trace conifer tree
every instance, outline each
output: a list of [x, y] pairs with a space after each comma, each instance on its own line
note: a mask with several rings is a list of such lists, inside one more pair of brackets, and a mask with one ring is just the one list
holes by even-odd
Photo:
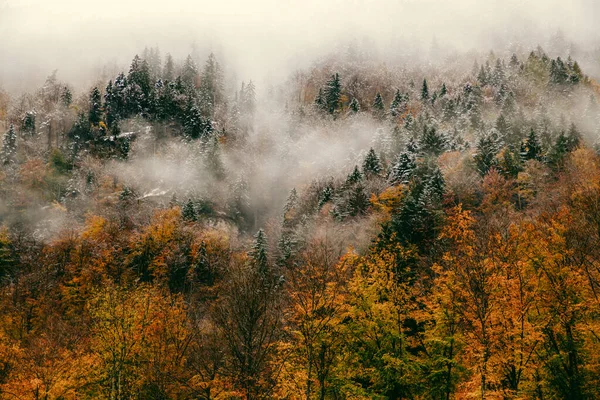
[[263, 276], [267, 276], [269, 272], [269, 267], [267, 253], [267, 241], [266, 236], [263, 229], [259, 229], [259, 230], [254, 237], [255, 239], [252, 249], [249, 254], [252, 260], [253, 265], [257, 272]]
[[394, 117], [395, 117], [399, 116], [402, 112], [401, 106], [402, 106], [404, 98], [400, 91], [396, 90], [394, 97], [390, 106], [390, 115]]
[[102, 107], [101, 96], [100, 91], [95, 86], [90, 94], [89, 101], [90, 106], [89, 115], [89, 122], [93, 125], [98, 125], [101, 120], [102, 114]]
[[166, 56], [165, 60], [165, 64], [163, 69], [162, 78], [164, 81], [171, 82], [173, 81], [175, 77], [175, 73], [174, 69], [175, 69], [173, 58], [169, 52]]
[[328, 113], [333, 115], [340, 107], [341, 90], [341, 86], [339, 74], [336, 72], [326, 84], [324, 93], [325, 97], [325, 102]]
[[383, 99], [380, 93], [377, 93], [372, 106], [373, 111], [373, 115], [377, 118], [381, 119], [384, 117], [385, 111], [385, 106], [383, 100]]
[[445, 83], [444, 84], [443, 82], [442, 87], [440, 91], [440, 95], [438, 96], [443, 97], [447, 94], [447, 89]]
[[411, 179], [413, 173], [417, 167], [415, 158], [414, 153], [404, 151], [399, 155], [390, 172], [389, 178], [390, 184], [407, 184]]
[[360, 110], [360, 106], [356, 98], [353, 98], [350, 103], [349, 106], [350, 113], [351, 112], [355, 114], [359, 112]]
[[17, 147], [17, 138], [13, 123], [11, 124], [8, 131], [5, 134], [3, 138], [2, 151], [1, 155], [3, 164], [8, 164], [14, 161], [16, 153]]
[[447, 142], [446, 138], [440, 133], [439, 133], [435, 127], [430, 127], [424, 126], [423, 132], [419, 140], [419, 147], [422, 153], [427, 154], [432, 154], [436, 156], [440, 155], [444, 152], [446, 148]]
[[525, 160], [539, 160], [542, 155], [542, 151], [541, 144], [538, 137], [533, 128], [532, 128], [527, 138], [523, 144], [522, 142], [521, 151], [521, 157]]
[[423, 79], [423, 81], [421, 91], [421, 98], [424, 102], [425, 101], [429, 99], [429, 92], [428, 85], [426, 79]]
[[382, 169], [383, 169], [379, 158], [372, 147], [367, 154], [363, 162], [362, 168], [364, 176], [369, 177], [377, 176], [381, 173]]
[[182, 217], [185, 221], [192, 222], [197, 220], [197, 216], [196, 209], [195, 205], [192, 199], [190, 198], [185, 204], [182, 210]]
[[349, 174], [345, 182], [345, 185], [348, 186], [352, 185], [361, 181], [363, 177], [358, 167], [359, 166], [355, 166], [353, 172]]
[[496, 133], [492, 132], [493, 133], [481, 135], [478, 140], [476, 146], [477, 151], [474, 157], [475, 164], [478, 172], [483, 176], [493, 167], [496, 165], [496, 156], [501, 148], [500, 143]]

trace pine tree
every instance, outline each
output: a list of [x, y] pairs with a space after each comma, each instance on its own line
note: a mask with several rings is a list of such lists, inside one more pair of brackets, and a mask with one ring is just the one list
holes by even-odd
[[380, 93], [377, 93], [372, 106], [373, 111], [373, 115], [377, 118], [381, 119], [384, 117], [385, 111], [385, 106], [383, 100], [383, 99]]
[[369, 205], [369, 201], [366, 193], [362, 184], [357, 184], [351, 191], [349, 195], [348, 202], [348, 215], [353, 216], [361, 215], [365, 213]]
[[255, 239], [252, 249], [249, 254], [252, 260], [253, 265], [256, 270], [260, 275], [264, 277], [268, 276], [269, 272], [269, 266], [267, 254], [267, 240], [265, 235], [263, 229], [259, 229], [259, 230], [254, 237]]
[[71, 105], [72, 101], [72, 93], [69, 87], [65, 85], [62, 89], [61, 94], [61, 102], [64, 107], [68, 107]]
[[14, 161], [15, 159], [17, 147], [17, 138], [13, 123], [11, 124], [8, 131], [5, 134], [3, 139], [2, 150], [1, 156], [3, 164], [8, 164]]
[[521, 151], [521, 155], [522, 159], [527, 160], [540, 160], [542, 155], [542, 149], [541, 144], [536, 133], [532, 128], [527, 138], [523, 144], [522, 142]]
[[223, 80], [221, 68], [214, 54], [211, 53], [206, 62], [200, 78], [200, 82], [199, 93], [202, 101], [200, 103], [204, 116], [208, 118], [212, 118], [215, 109], [221, 102], [223, 98]]
[[443, 83], [441, 88], [439, 97], [444, 97], [447, 93], [447, 89], [445, 83]]
[[165, 64], [163, 70], [162, 77], [164, 81], [171, 82], [173, 81], [175, 77], [174, 66], [174, 62], [172, 57], [169, 53], [166, 55]]
[[477, 142], [476, 148], [477, 150], [474, 159], [477, 170], [482, 176], [486, 175], [489, 170], [496, 165], [496, 156], [500, 149], [500, 142], [496, 133], [492, 132], [493, 133], [481, 135]]
[[417, 169], [416, 161], [414, 153], [404, 151], [399, 155], [390, 172], [389, 178], [390, 184], [408, 184], [412, 178], [413, 172]]
[[421, 92], [421, 99], [424, 100], [424, 101], [429, 99], [429, 94], [428, 85], [426, 79], [423, 79], [423, 82]]
[[36, 130], [36, 112], [34, 111], [30, 111], [26, 112], [22, 120], [22, 125], [21, 129], [23, 133], [27, 133], [31, 135], [34, 135]]
[[325, 102], [328, 113], [333, 115], [340, 107], [341, 91], [341, 85], [339, 76], [336, 72], [326, 84], [324, 93], [325, 97]]
[[549, 151], [546, 157], [547, 162], [550, 166], [556, 170], [561, 169], [563, 165], [565, 156], [569, 151], [569, 141], [566, 135], [562, 131], [556, 139], [554, 144]]
[[353, 98], [350, 103], [349, 106], [350, 112], [354, 113], [355, 114], [359, 112], [360, 110], [360, 106], [356, 98]]
[[349, 174], [345, 182], [345, 186], [350, 186], [361, 181], [362, 181], [363, 177], [358, 167], [359, 166], [355, 166], [353, 172]]
[[382, 169], [383, 169], [379, 158], [376, 154], [373, 148], [371, 148], [368, 153], [363, 162], [362, 168], [364, 176], [368, 177], [377, 176], [381, 173]]
[[99, 89], [95, 86], [90, 94], [89, 101], [90, 106], [89, 113], [89, 118], [88, 116], [89, 122], [93, 125], [98, 125], [101, 120], [102, 114], [102, 110], [101, 95]]
[[580, 133], [575, 124], [576, 123], [571, 123], [567, 135], [567, 137], [569, 145], [569, 151], [573, 151], [574, 150], [578, 147], [581, 142], [582, 138]]
[[191, 55], [188, 55], [185, 61], [181, 70], [181, 79], [185, 86], [190, 89], [195, 88], [198, 77], [198, 68], [196, 64]]
[[446, 138], [440, 133], [439, 133], [435, 127], [430, 127], [424, 126], [423, 133], [419, 140], [419, 147], [422, 153], [427, 154], [432, 154], [436, 156], [440, 155], [444, 152], [446, 148], [447, 142]]
[[205, 147], [205, 158], [204, 162], [207, 169], [217, 180], [221, 180], [225, 178], [226, 174], [225, 167], [221, 158], [218, 138], [214, 136], [209, 139], [209, 140]]
[[319, 88], [319, 90], [314, 102], [315, 106], [317, 110], [322, 111], [326, 110], [326, 103], [323, 92], [322, 88]]
[[182, 216], [183, 220], [190, 222], [196, 221], [197, 219], [196, 207], [192, 199], [190, 197], [186, 203], [183, 208], [182, 211]]
[[402, 106], [404, 98], [400, 91], [398, 90], [397, 89], [390, 107], [390, 115], [394, 117], [395, 117], [399, 116], [402, 112]]

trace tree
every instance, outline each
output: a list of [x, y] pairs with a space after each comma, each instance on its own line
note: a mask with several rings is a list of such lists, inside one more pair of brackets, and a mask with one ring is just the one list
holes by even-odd
[[439, 134], [435, 127], [430, 127], [424, 126], [422, 135], [419, 140], [419, 148], [423, 154], [432, 154], [436, 156], [442, 154], [445, 150], [447, 142], [446, 138], [440, 133]]
[[383, 100], [383, 99], [380, 93], [377, 93], [372, 106], [373, 114], [376, 118], [381, 119], [384, 117], [385, 111], [385, 106]]
[[191, 198], [186, 202], [182, 210], [182, 218], [186, 221], [196, 221], [197, 217], [195, 205]]
[[360, 106], [356, 98], [353, 98], [350, 103], [349, 106], [350, 111], [355, 114], [359, 112], [360, 110]]
[[102, 105], [101, 96], [100, 92], [97, 87], [94, 87], [90, 94], [89, 101], [89, 118], [88, 116], [89, 122], [93, 125], [97, 125], [100, 123], [102, 116]]
[[13, 125], [11, 124], [8, 131], [5, 134], [3, 138], [2, 149], [1, 158], [2, 156], [2, 163], [6, 165], [12, 162], [14, 162], [16, 154], [17, 146], [17, 138], [15, 130]]
[[445, 83], [444, 84], [443, 82], [442, 87], [440, 91], [440, 95], [438, 96], [443, 97], [447, 94], [447, 89]]
[[167, 53], [166, 57], [165, 58], [165, 62], [162, 75], [162, 78], [164, 81], [171, 82], [174, 80], [175, 76], [175, 71], [174, 73], [175, 68], [173, 58], [170, 53]]
[[496, 133], [494, 131], [488, 134], [481, 135], [478, 140], [476, 146], [476, 153], [474, 156], [475, 165], [479, 173], [483, 176], [497, 163], [496, 156], [500, 149], [500, 141]]
[[542, 151], [541, 144], [537, 136], [537, 135], [533, 129], [531, 129], [529, 134], [525, 142], [521, 146], [521, 157], [525, 160], [540, 160], [542, 155]]
[[183, 65], [181, 72], [181, 79], [183, 84], [189, 89], [193, 89], [196, 87], [198, 76], [198, 69], [194, 60], [191, 55], [188, 55]]
[[391, 116], [396, 117], [400, 115], [405, 112], [406, 107], [405, 102], [405, 98], [399, 90], [396, 90], [396, 92], [392, 102], [390, 106], [390, 114]]
[[364, 176], [369, 177], [378, 176], [382, 171], [382, 166], [379, 158], [372, 147], [367, 154], [363, 162], [362, 168], [362, 172]]
[[406, 151], [403, 151], [398, 157], [396, 161], [393, 165], [388, 178], [391, 184], [408, 184], [416, 168], [417, 168], [416, 161], [414, 154]]
[[332, 115], [340, 108], [341, 90], [341, 84], [339, 74], [335, 73], [326, 84], [324, 93], [325, 97], [325, 103], [328, 113]]
[[421, 91], [421, 98], [424, 102], [425, 101], [429, 99], [429, 92], [428, 85], [426, 79], [423, 79], [423, 81]]

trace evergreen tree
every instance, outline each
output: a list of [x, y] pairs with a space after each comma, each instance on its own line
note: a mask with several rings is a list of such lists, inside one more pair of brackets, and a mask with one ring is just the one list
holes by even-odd
[[194, 203], [192, 199], [190, 197], [186, 203], [183, 208], [182, 211], [182, 216], [183, 220], [190, 222], [197, 221], [197, 217], [196, 208]]
[[474, 159], [477, 171], [483, 176], [486, 175], [489, 170], [497, 164], [496, 156], [500, 149], [500, 142], [496, 132], [491, 132], [493, 133], [481, 135], [477, 141], [476, 152]]
[[426, 79], [423, 79], [423, 82], [421, 92], [421, 99], [424, 100], [424, 101], [429, 99], [429, 94], [428, 85]]
[[354, 113], [355, 114], [359, 112], [360, 110], [360, 106], [356, 98], [353, 98], [350, 103], [349, 106], [350, 112]]
[[17, 147], [17, 138], [15, 130], [13, 125], [11, 124], [8, 131], [5, 134], [3, 138], [1, 158], [3, 164], [8, 164], [14, 161], [15, 159]]
[[339, 75], [340, 74], [336, 73], [326, 83], [324, 95], [325, 95], [325, 102], [327, 110], [329, 114], [333, 114], [340, 108], [341, 90], [341, 85]]
[[100, 123], [102, 115], [102, 110], [101, 95], [99, 89], [95, 86], [90, 94], [89, 101], [90, 106], [89, 111], [89, 118], [88, 116], [89, 122], [93, 125], [97, 125]]
[[182, 82], [188, 89], [192, 89], [196, 87], [196, 83], [198, 78], [198, 69], [196, 64], [191, 55], [188, 55], [185, 61], [181, 70], [181, 78]]
[[348, 176], [345, 182], [345, 186], [350, 186], [354, 184], [362, 181], [363, 177], [359, 169], [356, 165], [352, 173], [348, 175]]
[[36, 130], [36, 112], [34, 111], [30, 111], [26, 112], [22, 120], [22, 125], [21, 129], [23, 133], [27, 133], [31, 135], [34, 135]]
[[255, 239], [252, 249], [249, 254], [252, 260], [252, 263], [254, 267], [259, 274], [264, 277], [268, 276], [269, 272], [269, 266], [267, 254], [267, 240], [265, 235], [263, 229], [259, 229], [259, 230], [254, 237]]
[[542, 155], [542, 149], [541, 144], [536, 133], [532, 128], [527, 138], [523, 144], [522, 142], [521, 151], [521, 155], [522, 159], [527, 160], [540, 160]]
[[208, 118], [212, 118], [215, 109], [221, 102], [223, 98], [223, 80], [221, 68], [216, 58], [212, 52], [206, 62], [200, 78], [200, 83], [199, 92], [201, 101], [200, 104], [204, 116]]
[[568, 144], [569, 151], [572, 151], [578, 147], [582, 140], [581, 134], [580, 133], [575, 124], [576, 123], [571, 123], [567, 134]]
[[413, 173], [417, 169], [416, 161], [414, 153], [404, 151], [399, 155], [390, 172], [389, 179], [390, 183], [395, 185], [400, 183], [405, 184], [409, 183], [412, 177]]
[[400, 115], [403, 111], [403, 106], [402, 108], [404, 97], [399, 90], [396, 90], [394, 97], [390, 106], [390, 115], [394, 117], [396, 117]]
[[334, 191], [334, 187], [330, 184], [328, 184], [322, 191], [320, 194], [318, 205], [318, 209], [320, 210], [325, 204], [333, 199]]
[[314, 102], [316, 109], [320, 111], [325, 111], [326, 109], [326, 103], [323, 92], [322, 88], [319, 88], [319, 90]]
[[61, 102], [64, 107], [68, 107], [71, 105], [72, 101], [72, 93], [69, 87], [65, 85], [62, 89], [61, 94]]
[[379, 158], [376, 154], [373, 148], [371, 148], [368, 153], [363, 162], [362, 168], [364, 176], [368, 177], [377, 176], [381, 173], [382, 169], [383, 169]]
[[419, 147], [422, 153], [427, 154], [432, 154], [436, 156], [440, 155], [444, 152], [446, 148], [447, 142], [446, 138], [440, 133], [439, 133], [435, 127], [430, 127], [424, 126], [423, 133], [420, 138], [419, 143]]
[[380, 93], [377, 93], [372, 106], [373, 112], [373, 114], [376, 118], [381, 119], [384, 117], [385, 111], [385, 106], [383, 100], [383, 99]]
[[556, 139], [554, 144], [551, 148], [546, 157], [547, 162], [553, 169], [558, 170], [562, 169], [564, 162], [565, 157], [572, 149], [571, 142], [567, 136], [562, 131]]
[[442, 87], [440, 91], [440, 97], [444, 97], [447, 93], [447, 89], [445, 83], [444, 84], [443, 82]]
[[256, 106], [256, 92], [254, 84], [251, 79], [247, 85], [243, 86], [240, 95], [242, 107], [241, 108], [242, 112], [246, 115], [254, 115]]
[[369, 205], [369, 200], [367, 195], [362, 184], [359, 184], [352, 188], [349, 194], [348, 203], [348, 215], [353, 216], [361, 215], [365, 213]]
[[225, 178], [226, 174], [225, 168], [221, 159], [218, 137], [212, 136], [209, 140], [205, 147], [205, 165], [207, 169], [217, 180], [221, 180]]
[[162, 77], [164, 81], [171, 82], [173, 81], [175, 77], [175, 73], [174, 68], [175, 70], [174, 62], [172, 56], [168, 53], [166, 56]]

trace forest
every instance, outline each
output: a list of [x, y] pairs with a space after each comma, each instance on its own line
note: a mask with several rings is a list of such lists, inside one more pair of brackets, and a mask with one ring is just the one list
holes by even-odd
[[0, 399], [215, 399], [600, 399], [600, 85], [567, 51], [561, 54], [538, 47], [513, 52], [487, 51], [445, 57], [444, 62], [421, 65], [383, 63], [356, 46], [330, 53], [271, 87], [234, 79], [218, 53], [177, 58], [156, 47], [142, 48], [123, 72], [99, 74], [91, 87], [75, 86], [51, 72], [40, 88], [18, 94], [0, 90]]

